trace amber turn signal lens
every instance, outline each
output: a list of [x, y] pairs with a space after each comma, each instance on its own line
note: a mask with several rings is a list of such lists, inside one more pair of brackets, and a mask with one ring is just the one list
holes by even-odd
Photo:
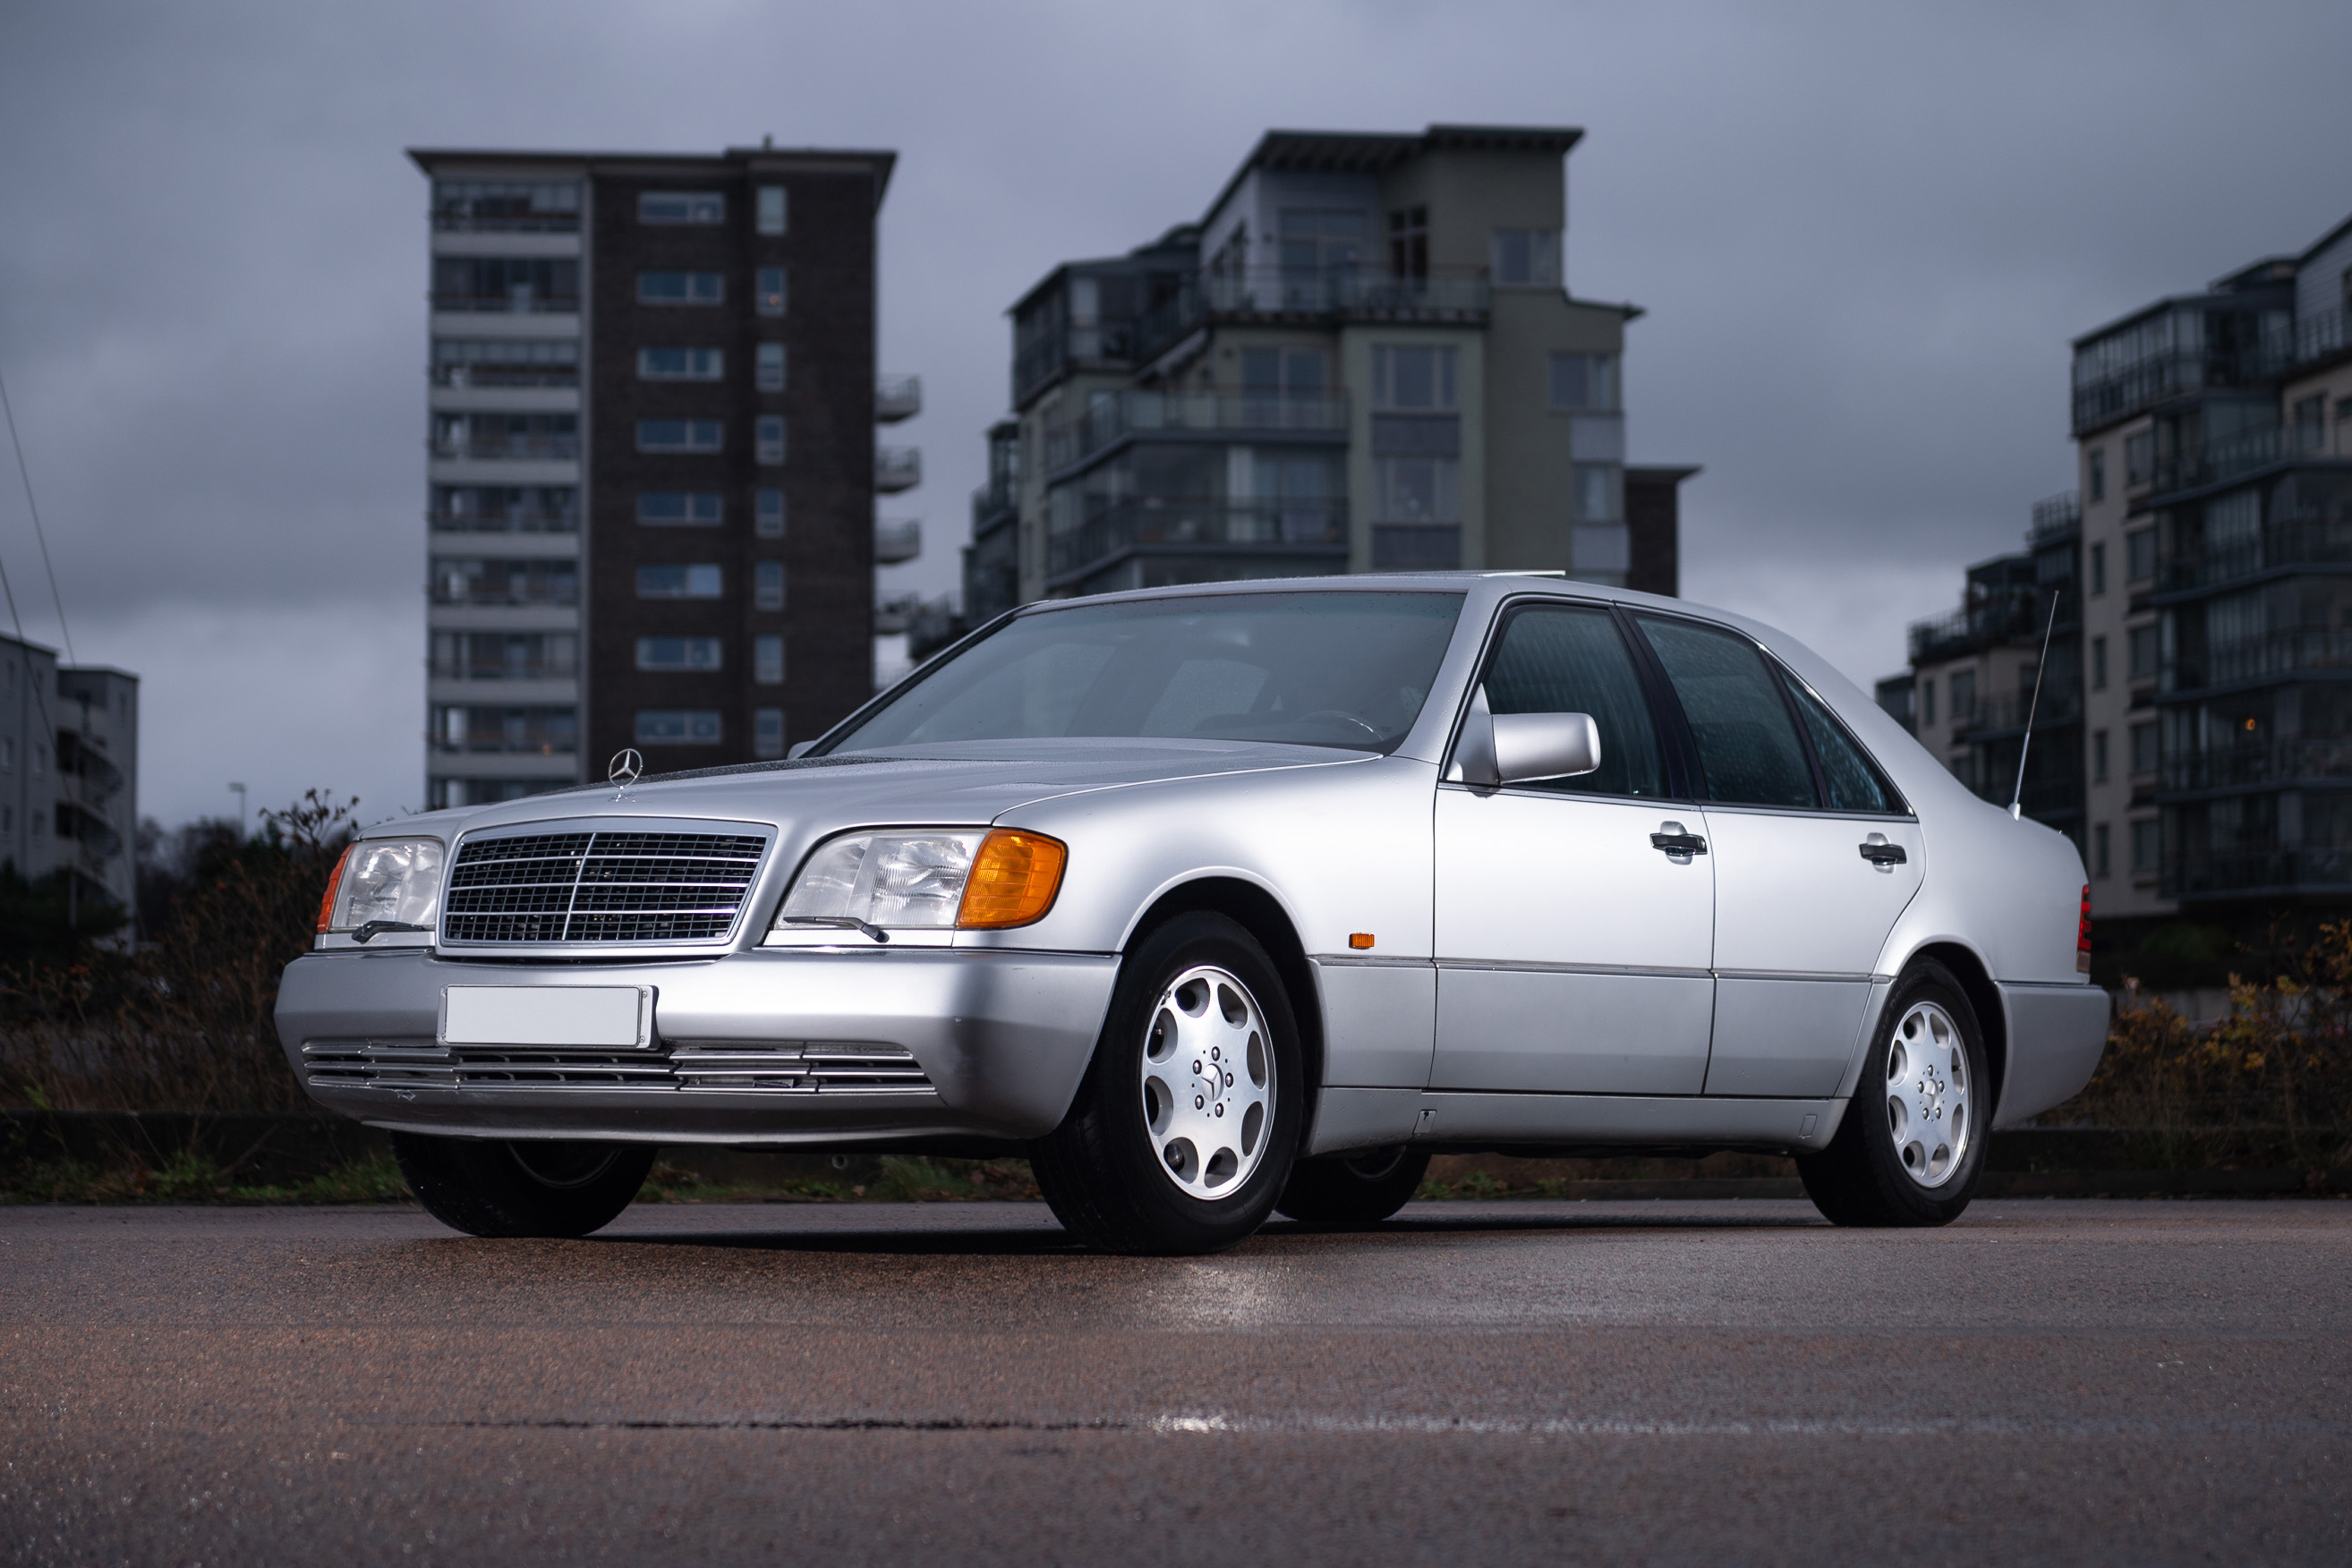
[[1375, 939], [1372, 933], [1356, 932], [1349, 935], [1349, 945], [1352, 950], [1370, 950], [1375, 946]]
[[1042, 918], [1054, 904], [1066, 860], [1066, 847], [1058, 840], [1034, 833], [999, 829], [990, 832], [974, 858], [962, 893], [956, 923], [960, 929], [1000, 929], [1026, 925]]
[[335, 865], [327, 884], [319, 910], [316, 930], [320, 934], [330, 931], [334, 904], [341, 876], [345, 869], [355, 845], [347, 845]]

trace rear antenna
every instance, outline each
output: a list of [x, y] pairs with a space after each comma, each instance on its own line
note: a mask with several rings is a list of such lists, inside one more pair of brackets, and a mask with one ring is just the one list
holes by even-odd
[[2038, 708], [2039, 691], [2046, 672], [2047, 658], [2062, 590], [2053, 590], [2053, 600], [2027, 718], [2027, 722], [2021, 742], [2020, 765], [2010, 814], [2014, 821], [2021, 817], [2021, 796], [2033, 720]]

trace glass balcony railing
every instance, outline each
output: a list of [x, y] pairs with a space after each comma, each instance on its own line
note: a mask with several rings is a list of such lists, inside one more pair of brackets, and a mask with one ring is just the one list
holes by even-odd
[[1124, 437], [1141, 432], [1326, 432], [1343, 439], [1349, 425], [1349, 400], [1343, 393], [1302, 395], [1223, 391], [1191, 393], [1129, 391], [1096, 398], [1080, 416], [1048, 429], [1045, 440], [1046, 468], [1055, 470], [1082, 460]]
[[2159, 893], [2168, 899], [2183, 899], [2223, 895], [2243, 897], [2265, 892], [2352, 891], [2352, 846], [2304, 844], [2224, 853], [2203, 853], [2183, 863], [2168, 854], [2162, 871]]
[[877, 446], [875, 455], [875, 489], [884, 493], [895, 493], [911, 489], [920, 484], [922, 476], [921, 457], [919, 448]]
[[922, 407], [922, 390], [920, 377], [912, 375], [880, 377], [877, 385], [876, 417], [879, 423], [896, 423], [919, 415]]
[[427, 441], [432, 457], [450, 460], [575, 460], [580, 453], [580, 439], [576, 434], [530, 435], [437, 437]]
[[922, 526], [919, 520], [883, 519], [877, 521], [875, 529], [875, 557], [877, 564], [898, 564], [919, 556], [922, 547]]
[[431, 309], [437, 313], [577, 314], [580, 309], [579, 296], [541, 293], [528, 287], [519, 287], [501, 293], [484, 294], [445, 292], [434, 292], [430, 297]]
[[2201, 657], [2183, 657], [2165, 663], [2162, 672], [2162, 690], [2172, 693], [2248, 682], [2306, 672], [2352, 669], [2352, 629], [2308, 627], [2291, 629], [2259, 637], [2209, 647]]
[[1977, 736], [1987, 732], [2025, 729], [2031, 710], [2032, 727], [2037, 731], [2077, 722], [2083, 713], [2083, 697], [2075, 690], [2045, 688], [2036, 700], [2031, 691], [1980, 695], [1966, 715], [1956, 714], [1957, 728], [1963, 736]]
[[520, 681], [576, 679], [579, 672], [576, 660], [499, 660], [428, 659], [428, 671], [433, 679], [466, 681]]
[[2336, 781], [2352, 779], [2352, 738], [2299, 738], [2293, 740], [2218, 750], [2189, 756], [2167, 759], [2162, 766], [2159, 787], [2168, 793], [2274, 786], [2306, 781]]
[[479, 534], [575, 534], [580, 531], [577, 512], [552, 512], [519, 510], [491, 513], [428, 510], [425, 515], [430, 528], [436, 532]]
[[1343, 556], [1348, 547], [1347, 508], [1343, 500], [1236, 503], [1148, 498], [1121, 502], [1049, 542], [1049, 570], [1056, 579], [1083, 573], [1129, 549], [1149, 546], [1215, 547], [1253, 553], [1307, 552]]
[[2168, 558], [2163, 563], [2161, 584], [2166, 592], [2179, 592], [2224, 586], [2277, 568], [2315, 565], [2352, 565], [2352, 522], [2290, 524], [2264, 530], [2258, 535]]
[[1137, 332], [1137, 353], [1148, 358], [1206, 319], [1300, 316], [1391, 321], [1483, 321], [1490, 307], [1491, 287], [1486, 269], [1437, 270], [1426, 275], [1399, 276], [1367, 268], [1326, 267], [1310, 268], [1261, 268], [1194, 274], [1174, 293], [1141, 318]]

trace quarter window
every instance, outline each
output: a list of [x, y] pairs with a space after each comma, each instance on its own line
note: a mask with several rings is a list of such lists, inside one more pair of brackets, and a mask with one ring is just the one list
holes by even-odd
[[1615, 795], [1654, 797], [1666, 793], [1657, 732], [1633, 660], [1612, 617], [1603, 610], [1538, 605], [1519, 610], [1507, 622], [1484, 682], [1488, 704], [1493, 713], [1583, 712], [1593, 717], [1601, 736], [1601, 767], [1591, 774], [1534, 782], [1522, 787]]
[[1827, 784], [1830, 807], [1833, 810], [1887, 815], [1896, 809], [1893, 792], [1870, 760], [1816, 695], [1795, 681], [1788, 681]]
[[1706, 798], [1725, 803], [1805, 808], [1817, 805], [1812, 777], [1804, 751], [1775, 680], [1756, 647], [1732, 633], [1682, 621], [1643, 616], [1638, 622], [1665, 669], [1697, 747]]

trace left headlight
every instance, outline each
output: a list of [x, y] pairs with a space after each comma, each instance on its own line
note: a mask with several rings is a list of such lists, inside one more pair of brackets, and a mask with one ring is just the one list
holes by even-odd
[[1051, 910], [1066, 861], [1066, 847], [1045, 835], [1002, 828], [903, 830], [846, 834], [819, 846], [797, 876], [773, 922], [776, 930], [835, 923], [878, 928], [998, 929], [1031, 924]]
[[348, 931], [374, 921], [429, 928], [435, 922], [443, 879], [446, 847], [438, 838], [365, 839], [349, 846], [331, 879], [318, 927], [320, 932]]

